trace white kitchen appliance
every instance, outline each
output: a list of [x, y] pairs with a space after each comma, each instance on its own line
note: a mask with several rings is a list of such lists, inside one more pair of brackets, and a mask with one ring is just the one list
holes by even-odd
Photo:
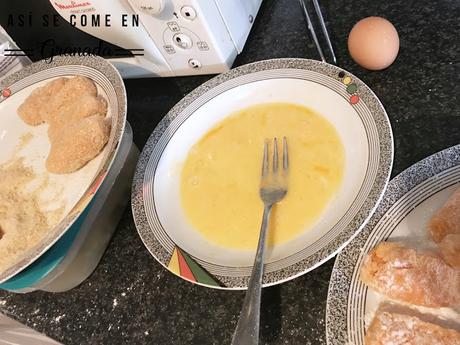
[[[151, 76], [172, 76], [220, 73], [229, 69], [237, 55], [243, 48], [262, 0], [49, 0], [56, 11], [75, 27], [91, 35], [141, 55], [126, 58], [109, 58], [125, 78]], [[110, 22], [106, 22], [107, 15]]]

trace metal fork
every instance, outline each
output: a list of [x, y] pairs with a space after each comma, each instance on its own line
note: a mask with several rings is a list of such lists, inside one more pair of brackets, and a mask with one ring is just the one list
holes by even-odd
[[[321, 10], [320, 3], [319, 5], [319, 0], [312, 0], [322, 31], [327, 43], [327, 45], [332, 56], [333, 64], [337, 65], [337, 60], [335, 54], [328, 32]], [[305, 2], [307, 0], [299, 0], [305, 16], [307, 23], [307, 27], [311, 33], [312, 37], [322, 61], [327, 62], [317, 36]]]
[[283, 149], [282, 166], [279, 167], [277, 138], [274, 138], [272, 169], [270, 170], [268, 151], [269, 141], [265, 142], [264, 147], [261, 180], [259, 193], [264, 205], [264, 209], [257, 250], [253, 267], [241, 313], [232, 341], [232, 345], [257, 345], [259, 341], [260, 307], [262, 282], [264, 267], [264, 257], [266, 237], [271, 210], [274, 204], [283, 199], [287, 192], [288, 158], [287, 138], [283, 137]]

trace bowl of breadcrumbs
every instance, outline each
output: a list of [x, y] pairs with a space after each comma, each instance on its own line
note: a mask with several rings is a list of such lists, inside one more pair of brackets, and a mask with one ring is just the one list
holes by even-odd
[[0, 283], [7, 280], [31, 264], [55, 243], [70, 227], [89, 203], [104, 179], [118, 151], [126, 120], [126, 92], [120, 75], [112, 65], [100, 57], [57, 57], [51, 63], [37, 62], [10, 76], [0, 82], [0, 190]]

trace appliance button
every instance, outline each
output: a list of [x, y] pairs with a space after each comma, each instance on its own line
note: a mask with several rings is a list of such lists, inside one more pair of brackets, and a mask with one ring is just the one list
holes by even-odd
[[181, 14], [185, 19], [190, 20], [194, 20], [197, 16], [196, 12], [194, 8], [190, 6], [183, 6], [180, 11]]
[[200, 69], [202, 66], [201, 62], [198, 60], [194, 59], [190, 59], [189, 61], [188, 59], [188, 63], [191, 68], [196, 69]]
[[164, 45], [163, 47], [166, 52], [166, 53], [171, 54], [177, 53], [176, 52], [174, 48], [172, 45]]
[[206, 41], [197, 41], [196, 43], [199, 50], [204, 51], [208, 51], [209, 49], [209, 47]]
[[193, 43], [192, 39], [187, 35], [183, 33], [178, 33], [180, 34], [175, 34], [173, 37], [173, 41], [175, 44], [177, 46], [183, 49], [189, 49], [192, 47]]
[[164, 7], [164, 0], [130, 0], [130, 2], [134, 3], [134, 7], [136, 7], [141, 11], [147, 14], [152, 15], [157, 15], [161, 13], [163, 11]]
[[176, 32], [180, 32], [180, 28], [177, 22], [173, 21], [169, 22], [167, 22], [167, 25], [171, 31]]

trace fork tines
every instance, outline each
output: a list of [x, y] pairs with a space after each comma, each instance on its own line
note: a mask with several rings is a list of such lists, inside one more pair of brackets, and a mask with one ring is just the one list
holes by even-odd
[[[268, 175], [269, 171], [269, 148], [270, 140], [265, 140], [264, 149], [263, 161], [262, 168], [262, 176]], [[279, 167], [278, 141], [276, 137], [273, 140], [273, 173], [277, 174]], [[288, 152], [287, 141], [286, 137], [283, 137], [283, 152], [282, 150], [283, 155], [282, 160], [283, 158], [283, 172], [287, 172], [289, 164]]]

